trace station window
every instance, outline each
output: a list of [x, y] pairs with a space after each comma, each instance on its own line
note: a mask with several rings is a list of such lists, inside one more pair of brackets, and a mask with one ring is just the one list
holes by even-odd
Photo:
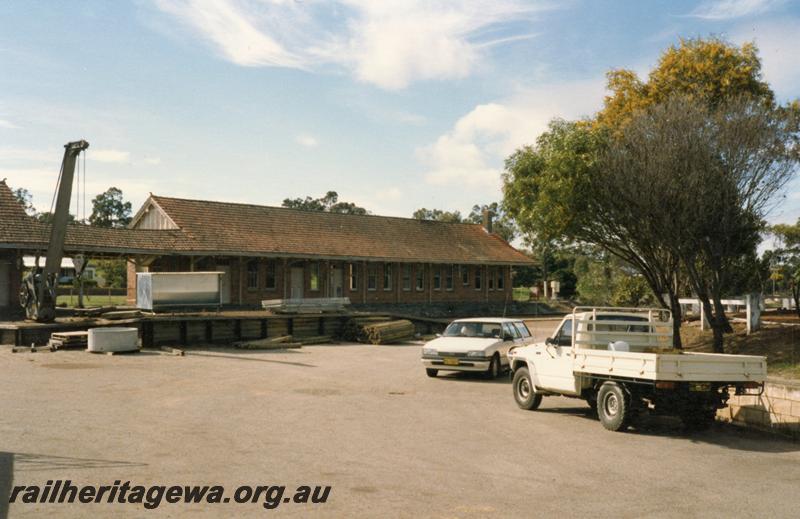
[[496, 287], [499, 290], [504, 290], [505, 274], [505, 268], [500, 266], [497, 270], [497, 274]]
[[392, 285], [393, 265], [388, 263], [384, 263], [383, 268], [383, 290], [388, 291], [392, 290]]
[[453, 278], [454, 274], [454, 265], [447, 265], [445, 268], [445, 286], [446, 290], [452, 291], [453, 289], [454, 282]]
[[424, 264], [416, 264], [416, 291], [423, 291], [425, 287]]
[[475, 267], [474, 281], [474, 285], [476, 290], [480, 290], [482, 287], [482, 267], [479, 266]]
[[247, 263], [247, 289], [258, 289], [258, 260], [252, 260]]
[[432, 267], [433, 269], [433, 290], [441, 290], [441, 267], [438, 265]]
[[358, 288], [358, 265], [351, 263], [349, 265], [349, 270], [350, 290], [355, 292]]
[[377, 266], [373, 263], [369, 263], [367, 269], [367, 289], [373, 291], [377, 289]]
[[265, 288], [269, 290], [274, 290], [276, 287], [276, 266], [274, 260], [268, 260], [266, 263], [266, 284]]
[[411, 291], [411, 264], [404, 264], [402, 268], [402, 287], [404, 291]]
[[309, 287], [311, 291], [320, 291], [320, 267], [318, 262], [312, 262], [310, 265], [310, 287]]
[[488, 270], [487, 275], [487, 280], [488, 290], [494, 290], [495, 274], [495, 268], [491, 266]]
[[463, 286], [469, 286], [470, 282], [469, 270], [469, 266], [465, 265], [461, 265], [460, 268], [462, 283]]

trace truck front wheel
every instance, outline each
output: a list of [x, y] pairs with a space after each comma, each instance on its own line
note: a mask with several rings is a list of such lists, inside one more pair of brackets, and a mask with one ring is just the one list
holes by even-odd
[[526, 367], [520, 367], [514, 373], [512, 384], [515, 401], [520, 408], [527, 410], [534, 410], [539, 407], [542, 399], [542, 394], [536, 391], [535, 386], [532, 384], [529, 371]]
[[605, 428], [612, 431], [623, 431], [627, 429], [630, 424], [632, 412], [630, 397], [620, 385], [614, 382], [605, 382], [601, 387], [598, 393], [597, 404], [597, 410], [600, 421]]

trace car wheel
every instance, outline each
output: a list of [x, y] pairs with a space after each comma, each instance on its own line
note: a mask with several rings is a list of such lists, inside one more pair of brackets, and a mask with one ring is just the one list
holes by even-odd
[[542, 394], [536, 391], [535, 387], [532, 383], [530, 376], [529, 371], [526, 367], [520, 367], [514, 373], [512, 385], [515, 401], [520, 408], [527, 410], [534, 410], [539, 407], [542, 399]]
[[438, 370], [436, 369], [430, 368], [426, 368], [425, 370], [428, 377], [436, 377], [438, 373]]
[[603, 426], [607, 429], [613, 431], [623, 431], [627, 429], [630, 424], [632, 416], [632, 408], [629, 395], [617, 383], [611, 382], [606, 382], [601, 387], [598, 393], [597, 408], [599, 418]]
[[496, 379], [500, 374], [500, 362], [499, 355], [495, 353], [492, 357], [490, 363], [489, 367], [485, 373], [486, 379]]

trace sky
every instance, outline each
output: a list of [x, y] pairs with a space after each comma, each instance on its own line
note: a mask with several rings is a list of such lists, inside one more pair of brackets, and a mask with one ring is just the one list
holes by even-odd
[[[591, 115], [602, 106], [606, 71], [626, 67], [645, 77], [662, 51], [682, 38], [719, 35], [736, 44], [754, 40], [760, 50], [764, 75], [781, 102], [800, 98], [800, 0], [695, 0], [691, 1], [521, 0], [158, 0], [61, 2], [8, 0], [0, 3], [0, 178], [32, 192], [37, 210], [49, 210], [65, 143], [82, 138], [91, 143], [84, 162], [87, 199], [115, 185], [137, 209], [149, 194], [279, 206], [286, 197], [320, 196], [330, 190], [376, 214], [408, 217], [420, 207], [468, 212], [473, 205], [500, 201], [503, 160], [518, 147], [533, 143], [552, 118], [573, 119]], [[800, 182], [793, 182], [769, 220], [793, 223], [800, 215]]]

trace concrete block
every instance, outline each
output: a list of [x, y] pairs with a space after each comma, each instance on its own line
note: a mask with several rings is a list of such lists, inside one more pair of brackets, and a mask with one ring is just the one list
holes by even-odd
[[792, 402], [791, 400], [774, 398], [767, 401], [765, 406], [769, 411], [773, 413], [791, 415]]

